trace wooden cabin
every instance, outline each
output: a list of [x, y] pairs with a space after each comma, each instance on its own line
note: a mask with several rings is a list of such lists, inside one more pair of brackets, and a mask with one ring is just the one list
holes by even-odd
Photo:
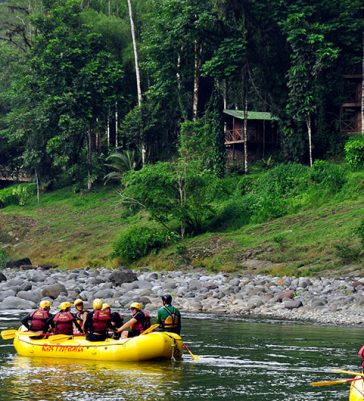
[[[277, 132], [277, 119], [268, 112], [247, 111], [247, 138], [248, 158], [250, 162], [255, 161], [268, 156], [275, 152], [279, 146], [279, 140]], [[228, 161], [242, 160], [244, 156], [244, 111], [240, 110], [234, 110], [224, 109], [225, 129], [225, 143]]]
[[347, 74], [343, 76], [344, 80], [344, 95], [345, 101], [342, 103], [340, 111], [340, 129], [341, 133], [346, 134], [362, 131], [362, 112], [361, 108], [362, 88], [362, 74], [360, 73], [356, 74]]

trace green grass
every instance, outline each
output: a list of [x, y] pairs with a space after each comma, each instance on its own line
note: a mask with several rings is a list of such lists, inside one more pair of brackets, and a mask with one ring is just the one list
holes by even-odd
[[28, 256], [36, 264], [51, 263], [66, 267], [109, 265], [113, 264], [109, 257], [112, 250], [112, 244], [120, 229], [126, 221], [121, 218], [121, 207], [117, 190], [103, 187], [86, 194], [74, 194], [68, 188], [41, 195], [39, 206], [35, 200], [23, 207], [17, 206], [10, 206], [0, 211], [0, 241], [11, 246], [6, 247], [12, 258]]
[[[251, 272], [278, 275], [343, 275], [348, 273], [363, 274], [364, 253], [362, 244], [355, 230], [364, 218], [364, 172], [350, 173], [348, 182], [338, 194], [329, 196], [323, 193], [310, 193], [298, 212], [260, 224], [251, 224], [240, 227], [226, 227], [220, 232], [209, 232], [185, 240], [135, 262], [131, 267], [151, 266], [156, 269], [166, 270], [190, 268], [229, 272]], [[0, 243], [12, 259], [29, 256], [34, 264], [52, 263], [67, 268], [86, 266], [113, 266], [119, 262], [110, 259], [114, 242], [120, 231], [128, 225], [148, 219], [144, 213], [129, 217], [124, 217], [119, 195], [115, 188], [100, 187], [89, 193], [75, 194], [68, 188], [41, 195], [39, 206], [35, 200], [25, 206], [10, 206], [0, 210]], [[350, 260], [350, 255], [358, 255]]]

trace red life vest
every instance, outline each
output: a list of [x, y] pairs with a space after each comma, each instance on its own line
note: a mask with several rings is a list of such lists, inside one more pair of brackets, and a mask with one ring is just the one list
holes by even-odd
[[102, 311], [103, 310], [96, 310], [93, 314], [93, 332], [100, 333], [104, 334], [109, 326], [110, 324], [111, 318], [110, 311], [106, 310]]
[[67, 311], [66, 312], [62, 311], [64, 312], [58, 312], [53, 319], [55, 323], [55, 333], [58, 334], [68, 334], [72, 335], [73, 333], [73, 322], [75, 319], [71, 312]]
[[143, 333], [146, 329], [150, 327], [151, 323], [151, 318], [149, 312], [146, 310], [141, 310], [134, 314], [133, 317], [139, 312], [143, 314], [145, 318], [144, 322], [140, 322], [138, 321], [133, 325], [131, 326], [131, 330], [135, 332], [139, 332], [139, 334]]
[[47, 321], [51, 316], [48, 311], [41, 309], [34, 311], [31, 315], [31, 320], [30, 331], [45, 331], [48, 327]]

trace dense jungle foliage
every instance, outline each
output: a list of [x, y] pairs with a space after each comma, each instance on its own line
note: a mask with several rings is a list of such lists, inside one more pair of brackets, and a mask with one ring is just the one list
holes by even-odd
[[42, 185], [73, 183], [76, 188], [90, 188], [109, 172], [106, 158], [117, 150], [135, 151], [134, 165], [175, 158], [180, 133], [183, 128], [204, 138], [199, 149], [208, 160], [205, 167], [217, 175], [224, 172], [224, 148], [222, 140], [222, 108], [269, 111], [279, 118], [280, 152], [273, 156], [280, 161], [309, 162], [307, 127], [308, 122], [312, 130], [313, 159], [331, 157], [343, 147], [338, 125], [340, 106], [343, 101], [343, 74], [360, 70], [362, 55], [363, 1], [349, 0], [312, 2], [307, 0], [274, 1], [156, 0], [9, 0], [0, 3], [0, 165], [11, 171], [21, 169]]
[[[317, 2], [306, 0], [235, 1], [222, 0], [0, 0], [0, 178], [20, 174], [31, 180], [30, 184], [0, 190], [0, 207], [17, 204], [24, 205], [36, 194], [40, 193], [70, 187], [74, 193], [82, 194], [102, 184], [116, 185], [121, 194], [123, 221], [132, 221], [114, 244], [113, 255], [131, 263], [147, 254], [201, 233], [222, 231], [279, 218], [337, 199], [346, 199], [347, 191], [363, 192], [359, 182], [364, 163], [364, 137], [359, 133], [349, 138], [342, 135], [339, 128], [340, 108], [346, 97], [343, 79], [344, 74], [360, 74], [363, 60], [364, 3], [359, 0], [324, 0]], [[279, 149], [254, 165], [249, 165], [249, 174], [239, 175], [245, 168], [226, 164], [223, 109], [269, 111], [278, 121]], [[359, 221], [353, 229], [362, 236], [363, 228]], [[277, 244], [286, 242], [277, 235]], [[184, 253], [183, 245], [178, 252]]]

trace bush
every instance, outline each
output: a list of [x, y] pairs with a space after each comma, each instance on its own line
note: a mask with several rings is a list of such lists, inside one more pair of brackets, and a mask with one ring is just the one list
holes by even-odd
[[333, 164], [326, 162], [328, 161], [318, 160], [314, 162], [309, 174], [311, 179], [315, 184], [319, 184], [321, 188], [326, 189], [332, 192], [339, 192], [347, 180], [346, 171], [345, 167], [341, 165]]
[[345, 160], [352, 168], [357, 169], [364, 167], [364, 135], [359, 135], [351, 138], [347, 141], [344, 148], [345, 152]]
[[13, 186], [0, 190], [0, 209], [10, 205], [17, 205], [24, 206], [31, 197], [34, 196], [36, 188], [34, 184], [18, 184], [20, 185]]
[[340, 258], [344, 263], [352, 263], [357, 261], [360, 257], [360, 249], [354, 247], [348, 246], [350, 245], [344, 243], [344, 244], [334, 244], [336, 256]]
[[243, 197], [239, 198], [234, 198], [230, 199], [223, 203], [219, 209], [216, 214], [211, 220], [208, 226], [208, 230], [222, 230], [227, 228], [232, 229], [236, 229], [241, 227], [249, 223], [252, 214], [251, 205], [248, 197]]
[[0, 269], [4, 269], [8, 260], [8, 256], [5, 250], [0, 249]]
[[122, 232], [120, 236], [117, 240], [114, 246], [114, 250], [111, 256], [121, 258], [124, 262], [129, 263], [137, 260], [142, 257], [147, 255], [153, 251], [158, 251], [174, 241], [176, 239], [176, 235], [164, 229], [154, 227], [142, 226], [134, 226]]
[[364, 220], [363, 218], [360, 224], [355, 231], [355, 232], [359, 237], [361, 241], [362, 246], [364, 247]]
[[274, 194], [274, 196], [291, 196], [297, 194], [308, 187], [308, 168], [304, 165], [293, 163], [286, 164], [281, 164], [273, 168], [257, 180], [257, 190], [262, 193], [267, 193]]

